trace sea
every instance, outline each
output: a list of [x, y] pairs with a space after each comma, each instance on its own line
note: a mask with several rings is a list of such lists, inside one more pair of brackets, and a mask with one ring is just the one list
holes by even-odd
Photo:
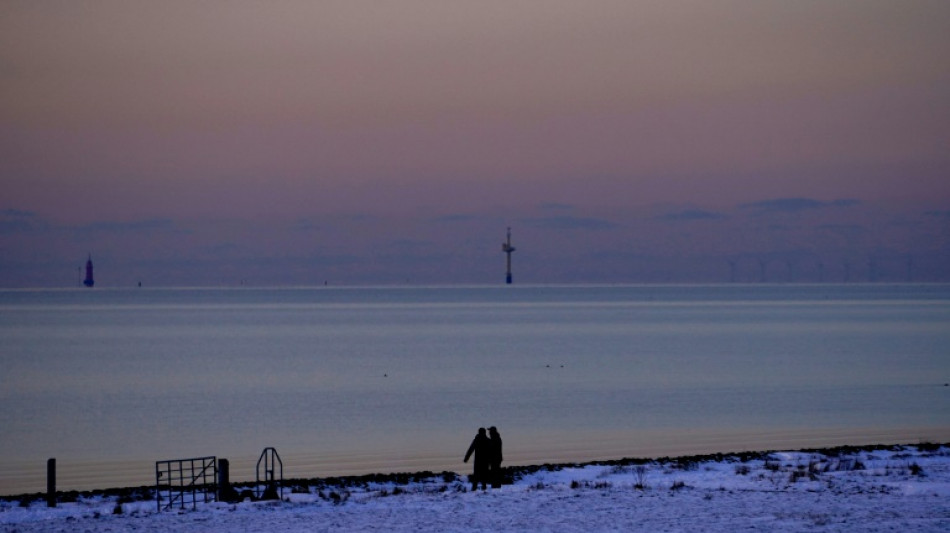
[[199, 457], [228, 458], [233, 481], [255, 480], [265, 448], [276, 450], [284, 479], [417, 471], [470, 471], [462, 457], [479, 427], [496, 426], [503, 437], [505, 463], [518, 465], [826, 446], [950, 441], [950, 284], [724, 284], [712, 285], [426, 286], [253, 288], [169, 288], [0, 290], [0, 496], [46, 491], [47, 459], [56, 458], [58, 490], [83, 490], [156, 484], [156, 462]]

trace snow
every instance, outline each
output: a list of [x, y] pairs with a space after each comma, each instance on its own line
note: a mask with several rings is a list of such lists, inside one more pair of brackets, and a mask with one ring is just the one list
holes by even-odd
[[283, 501], [199, 504], [195, 510], [157, 512], [155, 501], [135, 501], [118, 504], [115, 496], [86, 496], [50, 509], [40, 499], [24, 506], [17, 499], [0, 501], [0, 527], [4, 531], [348, 531], [709, 531], [766, 530], [801, 531], [950, 531], [950, 448], [905, 446], [901, 447], [842, 448], [825, 450], [615, 462], [577, 466], [515, 467], [515, 481], [498, 489], [471, 491], [464, 479], [438, 474], [407, 483], [332, 480], [297, 482], [293, 491], [285, 489]]

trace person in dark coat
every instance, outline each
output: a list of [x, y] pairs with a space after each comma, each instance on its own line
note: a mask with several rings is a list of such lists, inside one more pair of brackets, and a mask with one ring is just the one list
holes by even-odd
[[502, 483], [503, 477], [502, 471], [500, 466], [503, 459], [502, 448], [502, 440], [495, 426], [489, 427], [489, 437], [491, 452], [490, 469], [490, 475], [491, 483], [493, 488], [500, 488]]
[[469, 458], [474, 455], [473, 465], [474, 469], [471, 479], [472, 483], [472, 491], [476, 490], [480, 482], [484, 491], [487, 487], [489, 477], [489, 469], [491, 458], [491, 444], [486, 434], [485, 428], [479, 428], [478, 433], [473, 440], [464, 458], [464, 462], [468, 462]]

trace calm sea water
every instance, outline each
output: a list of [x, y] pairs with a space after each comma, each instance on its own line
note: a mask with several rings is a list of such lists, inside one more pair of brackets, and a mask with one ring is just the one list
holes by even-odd
[[45, 459], [57, 457], [60, 489], [153, 484], [154, 461], [212, 455], [231, 459], [233, 479], [253, 479], [256, 460], [263, 447], [274, 446], [283, 458], [285, 477], [308, 477], [381, 471], [468, 470], [460, 460], [478, 426], [498, 425], [509, 464], [843, 444], [950, 439], [950, 285], [718, 285], [710, 286], [558, 286], [236, 289], [0, 290], [0, 494], [45, 490]]

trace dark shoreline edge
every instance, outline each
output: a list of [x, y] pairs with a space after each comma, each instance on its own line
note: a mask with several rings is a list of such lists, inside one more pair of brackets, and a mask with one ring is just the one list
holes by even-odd
[[[872, 445], [845, 445], [821, 448], [785, 449], [704, 454], [671, 457], [667, 456], [656, 458], [629, 458], [563, 463], [546, 463], [538, 465], [517, 465], [504, 467], [508, 483], [539, 471], [557, 471], [567, 468], [581, 468], [589, 466], [628, 466], [653, 464], [683, 469], [689, 469], [699, 464], [708, 462], [743, 463], [756, 460], [767, 460], [772, 454], [785, 452], [818, 454], [828, 457], [840, 457], [864, 452], [883, 451], [899, 452], [914, 448], [919, 452], [937, 452], [943, 447], [950, 448], [950, 443], [921, 442], [916, 444]], [[311, 487], [320, 489], [358, 487], [364, 487], [371, 483], [380, 484], [407, 485], [411, 483], [438, 482], [446, 483], [464, 482], [468, 475], [447, 471], [439, 472], [421, 471], [411, 472], [382, 473], [318, 478], [288, 478], [283, 481], [284, 488]], [[153, 501], [154, 485], [76, 491], [57, 491], [58, 501], [62, 503], [75, 502], [81, 499], [104, 498], [115, 497], [121, 503], [137, 501]], [[37, 492], [12, 495], [0, 495], [0, 502], [18, 502], [22, 505], [46, 499], [46, 492]], [[235, 489], [250, 489], [259, 485], [254, 481], [242, 481], [230, 484]]]

